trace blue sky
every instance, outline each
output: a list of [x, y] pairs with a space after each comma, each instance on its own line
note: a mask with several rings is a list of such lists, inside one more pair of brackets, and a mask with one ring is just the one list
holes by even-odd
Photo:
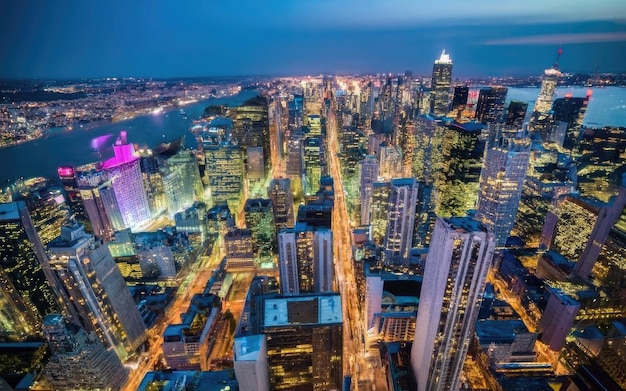
[[596, 63], [600, 71], [626, 71], [626, 0], [536, 0], [514, 1], [490, 0], [390, 1], [324, 0], [214, 1], [82, 0], [47, 1], [22, 0], [3, 3], [0, 24], [2, 39], [0, 43], [0, 78], [44, 77], [60, 78], [114, 76], [142, 76], [165, 77], [257, 74], [297, 74], [413, 71], [418, 74], [429, 74], [434, 59], [445, 47], [455, 62], [454, 76], [518, 74], [537, 74], [552, 63], [559, 43], [564, 47], [560, 66], [566, 71], [593, 71]]

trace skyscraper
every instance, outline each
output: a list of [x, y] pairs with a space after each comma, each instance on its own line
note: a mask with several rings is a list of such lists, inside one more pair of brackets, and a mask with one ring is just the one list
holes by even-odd
[[455, 390], [459, 389], [461, 372], [469, 345], [473, 337], [473, 332], [482, 299], [486, 276], [493, 257], [495, 242], [492, 232], [479, 222], [469, 217], [455, 217], [448, 219], [438, 218], [435, 224], [426, 261], [425, 269], [416, 321], [416, 331], [411, 353], [411, 363], [419, 391]]
[[[113, 191], [106, 179], [104, 172], [98, 169], [96, 164], [88, 164], [75, 168], [77, 180], [81, 195], [82, 202], [86, 213], [91, 224], [92, 231], [96, 237], [101, 238], [106, 241], [112, 241], [114, 230], [123, 228], [123, 223], [117, 202]], [[103, 195], [100, 191], [105, 188], [104, 193], [108, 193]]]
[[274, 220], [277, 233], [280, 229], [293, 226], [295, 219], [294, 214], [293, 195], [291, 191], [291, 182], [289, 178], [274, 178], [270, 183], [268, 190], [268, 197], [271, 199], [274, 213]]
[[146, 329], [141, 316], [118, 268], [106, 245], [92, 236], [85, 233], [83, 227], [75, 223], [62, 227], [61, 235], [48, 245], [49, 266], [52, 270], [53, 278], [52, 284], [56, 289], [72, 322], [80, 325], [97, 334], [105, 345], [114, 349], [121, 360], [125, 360], [145, 339]]
[[126, 132], [122, 131], [113, 148], [114, 152], [114, 157], [103, 162], [103, 169], [112, 183], [119, 208], [124, 224], [126, 228], [133, 228], [148, 222], [151, 217], [146, 193], [143, 183], [140, 167], [139, 157], [136, 156], [133, 145], [128, 143], [126, 137]]
[[578, 143], [583, 122], [590, 96], [591, 96], [591, 90], [589, 90], [586, 97], [578, 97], [566, 96], [563, 98], [556, 99], [553, 104], [554, 120], [566, 122], [567, 126], [563, 146], [565, 149], [572, 150]]
[[553, 101], [558, 80], [561, 75], [558, 64], [558, 60], [562, 52], [561, 48], [559, 48], [555, 64], [550, 68], [546, 69], [542, 77], [540, 91], [534, 106], [532, 114], [529, 123], [528, 128], [530, 132], [538, 132], [545, 141], [546, 137], [546, 133], [550, 124], [551, 117], [550, 112], [552, 108]]
[[7, 203], [0, 203], [0, 294], [4, 302], [2, 308], [10, 311], [11, 308], [23, 311], [19, 313], [10, 313], [10, 318], [23, 316], [16, 322], [7, 321], [4, 316], [0, 316], [0, 334], [17, 339], [36, 334], [41, 331], [41, 322], [44, 316], [51, 312], [58, 311], [57, 302], [48, 282], [45, 273], [38, 261], [37, 252], [43, 253], [43, 246], [37, 234], [25, 203], [21, 201]]
[[475, 117], [477, 121], [485, 123], [492, 123], [499, 122], [503, 116], [504, 106], [508, 89], [505, 87], [492, 87], [486, 88], [480, 90]]
[[439, 59], [435, 60], [433, 68], [431, 87], [431, 106], [430, 111], [437, 116], [445, 116], [448, 112], [450, 100], [450, 92], [452, 77], [452, 60], [449, 55], [443, 50]]
[[417, 180], [414, 178], [402, 178], [398, 179], [392, 179], [388, 205], [387, 221], [384, 247], [386, 258], [386, 262], [390, 263], [392, 262], [396, 263], [408, 260], [410, 250], [412, 246], [418, 188]]
[[113, 351], [107, 349], [94, 333], [87, 333], [81, 328], [72, 324], [66, 324], [64, 318], [58, 314], [49, 314], [44, 320], [43, 330], [52, 354], [44, 369], [45, 378], [53, 385], [55, 390], [72, 390], [83, 389], [116, 390], [121, 389], [127, 379], [128, 374], [120, 360]]
[[[199, 172], [197, 160], [191, 151], [182, 150], [168, 158], [165, 164], [165, 168], [166, 174], [163, 180], [166, 197], [169, 201], [168, 209], [170, 210], [170, 215], [173, 215], [182, 208], [190, 207], [195, 201], [203, 199], [204, 192]], [[175, 178], [172, 183], [170, 177]]]
[[529, 163], [531, 142], [523, 130], [503, 130], [500, 124], [492, 124], [491, 128], [492, 134], [486, 152], [480, 177], [478, 202], [476, 219], [481, 221], [492, 230], [495, 238], [496, 246], [504, 246], [514, 224]]
[[211, 144], [205, 143], [203, 146], [205, 153], [206, 167], [205, 174], [210, 191], [213, 204], [215, 205], [222, 202], [227, 202], [229, 207], [233, 210], [237, 210], [240, 203], [243, 190], [244, 169], [243, 152], [239, 146], [228, 142], [216, 142]]
[[522, 128], [526, 114], [528, 106], [528, 102], [514, 101], [510, 101], [504, 120], [505, 125], [509, 127], [513, 127], [518, 129]]
[[328, 227], [317, 227], [304, 223], [298, 222], [294, 228], [285, 229], [280, 232], [278, 237], [279, 253], [279, 262], [281, 293], [285, 295], [297, 295], [302, 293], [327, 292], [332, 291], [333, 271], [333, 244], [332, 233]]
[[370, 155], [360, 162], [360, 195], [361, 207], [360, 209], [361, 225], [370, 225], [370, 217], [372, 205], [373, 184], [378, 181], [379, 168], [379, 164], [375, 156]]
[[454, 86], [454, 92], [452, 102], [452, 106], [451, 104], [453, 110], [458, 110], [462, 111], [466, 106], [468, 101], [469, 91], [469, 86]]

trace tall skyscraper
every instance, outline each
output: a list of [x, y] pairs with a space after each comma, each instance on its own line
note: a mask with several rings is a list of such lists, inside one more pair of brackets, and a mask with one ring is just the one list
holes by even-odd
[[492, 124], [491, 128], [492, 134], [486, 152], [480, 177], [478, 202], [476, 219], [481, 221], [492, 230], [498, 247], [504, 246], [514, 224], [529, 163], [531, 142], [523, 130], [503, 130], [500, 124]]
[[[123, 223], [115, 195], [110, 182], [106, 180], [106, 176], [104, 172], [98, 168], [96, 164], [87, 164], [75, 168], [77, 180], [81, 195], [82, 202], [90, 223], [92, 231], [96, 237], [101, 238], [106, 241], [111, 241], [115, 230], [123, 229]], [[104, 188], [104, 194], [101, 192]]]
[[[34, 225], [25, 203], [21, 201], [7, 203], [0, 203], [0, 296], [3, 302], [1, 313], [8, 312], [0, 316], [0, 333], [12, 339], [21, 339], [41, 332], [41, 322], [45, 315], [58, 310], [56, 298], [47, 280], [45, 273], [38, 260], [37, 253], [43, 253], [43, 245], [35, 230]], [[21, 311], [14, 313], [11, 309]], [[15, 318], [13, 322], [8, 319]]]
[[373, 184], [378, 181], [379, 168], [379, 164], [375, 156], [370, 155], [360, 162], [360, 195], [361, 207], [360, 209], [361, 225], [369, 225], [372, 205]]
[[44, 320], [43, 330], [52, 354], [44, 370], [45, 377], [53, 386], [55, 390], [84, 390], [88, 389], [109, 390], [118, 390], [122, 388], [128, 378], [128, 374], [122, 363], [112, 350], [107, 350], [94, 333], [87, 333], [81, 328], [72, 324], [66, 324], [64, 318], [59, 314], [49, 314]]
[[211, 193], [212, 203], [215, 205], [225, 201], [232, 210], [238, 210], [241, 200], [243, 190], [244, 170], [243, 153], [240, 147], [227, 141], [218, 141], [213, 143], [204, 143], [203, 147], [205, 153], [206, 167], [205, 171], [206, 181], [209, 187]]
[[61, 235], [48, 245], [49, 266], [53, 275], [52, 285], [60, 296], [64, 309], [69, 315], [72, 322], [81, 325], [89, 331], [94, 331], [106, 346], [114, 349], [119, 357], [124, 360], [145, 341], [146, 329], [141, 316], [118, 268], [106, 245], [85, 232], [83, 227], [75, 223], [62, 227]]
[[556, 99], [553, 104], [554, 120], [567, 123], [566, 133], [564, 138], [563, 147], [566, 149], [571, 150], [578, 144], [584, 118], [589, 100], [591, 96], [591, 89], [587, 93], [586, 97], [576, 97], [566, 96], [563, 98]]
[[521, 129], [523, 125], [527, 110], [528, 106], [528, 102], [515, 101], [511, 101], [509, 104], [506, 114], [505, 113], [504, 123], [507, 127], [511, 127]]
[[[170, 201], [168, 207], [170, 211], [170, 215], [174, 215], [178, 210], [191, 206], [196, 201], [203, 199], [204, 192], [199, 172], [197, 160], [191, 151], [186, 150], [182, 150], [170, 157], [169, 157], [164, 165], [166, 174], [163, 179], [166, 198]], [[174, 177], [174, 181], [170, 180]]]
[[306, 183], [304, 187], [305, 193], [307, 195], [311, 195], [316, 193], [319, 187], [319, 184], [322, 173], [322, 149], [323, 147], [321, 137], [306, 137], [303, 142], [303, 156], [305, 171], [305, 179]]
[[151, 217], [148, 201], [141, 174], [139, 158], [135, 153], [133, 145], [128, 143], [126, 137], [126, 132], [122, 131], [113, 148], [114, 152], [114, 157], [105, 161], [102, 168], [106, 173], [109, 179], [111, 180], [121, 215], [126, 228], [134, 228], [146, 223]]
[[480, 90], [475, 117], [477, 121], [485, 123], [493, 123], [500, 122], [503, 115], [505, 99], [508, 89], [505, 87], [492, 87], [486, 88]]
[[528, 127], [529, 131], [533, 132], [537, 132], [546, 140], [546, 133], [550, 124], [551, 117], [550, 112], [552, 108], [555, 92], [559, 77], [562, 75], [559, 69], [558, 61], [562, 51], [559, 47], [555, 64], [550, 68], [545, 70], [542, 77], [540, 91], [534, 106]]
[[285, 229], [280, 232], [278, 237], [279, 253], [279, 262], [281, 293], [285, 295], [297, 295], [303, 293], [326, 292], [332, 291], [333, 271], [333, 244], [332, 231], [326, 227], [317, 227], [304, 223], [298, 222], [294, 228]]
[[461, 110], [465, 109], [468, 101], [469, 91], [469, 86], [454, 86], [454, 92], [452, 102], [452, 106], [451, 104], [453, 110]]
[[445, 116], [448, 112], [450, 101], [450, 92], [452, 77], [452, 70], [453, 62], [449, 55], [443, 50], [440, 57], [434, 62], [431, 85], [431, 112], [437, 116]]
[[70, 166], [60, 166], [57, 170], [58, 175], [64, 189], [66, 195], [66, 199], [68, 204], [72, 210], [76, 219], [79, 221], [84, 222], [88, 220], [83, 204], [81, 201], [81, 197], [74, 168]]
[[495, 242], [492, 232], [479, 222], [469, 217], [456, 217], [448, 219], [438, 218], [435, 224], [426, 261], [425, 269], [416, 321], [416, 330], [411, 352], [411, 366], [416, 377], [417, 389], [421, 391], [454, 390], [459, 389], [461, 372], [469, 346], [471, 342], [482, 299], [486, 277], [493, 257]]
[[268, 190], [268, 197], [271, 199], [274, 213], [274, 220], [277, 233], [282, 228], [292, 227], [295, 221], [294, 212], [293, 195], [291, 189], [291, 182], [289, 178], [274, 178], [270, 183]]
[[418, 184], [416, 178], [402, 178], [398, 179], [392, 179], [388, 205], [387, 221], [384, 247], [387, 263], [395, 263], [407, 261], [409, 257], [409, 253], [412, 246], [418, 188]]
[[270, 390], [300, 390], [323, 391], [341, 388], [343, 360], [343, 327], [341, 299], [338, 293], [328, 293], [283, 297], [275, 295], [260, 296], [257, 316], [260, 320], [260, 332], [266, 335], [267, 362], [269, 369]]

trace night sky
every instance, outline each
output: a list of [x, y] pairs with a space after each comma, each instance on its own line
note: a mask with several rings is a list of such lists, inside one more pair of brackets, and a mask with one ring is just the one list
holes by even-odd
[[455, 62], [454, 76], [513, 75], [538, 74], [553, 62], [559, 43], [563, 48], [560, 69], [570, 72], [593, 72], [597, 63], [600, 72], [626, 72], [626, 0], [440, 0], [436, 1], [402, 0], [393, 1], [317, 0], [236, 1], [200, 0], [179, 1], [119, 0], [106, 1], [84, 0], [37, 1], [31, 0], [3, 0], [0, 9], [0, 78], [63, 78], [121, 76], [177, 77], [190, 76], [265, 75], [412, 71], [417, 74], [429, 74], [434, 60], [445, 47]]

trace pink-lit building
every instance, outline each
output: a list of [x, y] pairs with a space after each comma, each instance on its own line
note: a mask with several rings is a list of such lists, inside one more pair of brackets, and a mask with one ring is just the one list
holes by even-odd
[[148, 201], [145, 189], [143, 185], [139, 158], [136, 154], [132, 144], [127, 143], [126, 136], [126, 132], [121, 132], [120, 136], [113, 147], [114, 153], [114, 157], [103, 162], [103, 169], [112, 183], [114, 191], [125, 227], [130, 228], [136, 227], [146, 223], [151, 218]]

